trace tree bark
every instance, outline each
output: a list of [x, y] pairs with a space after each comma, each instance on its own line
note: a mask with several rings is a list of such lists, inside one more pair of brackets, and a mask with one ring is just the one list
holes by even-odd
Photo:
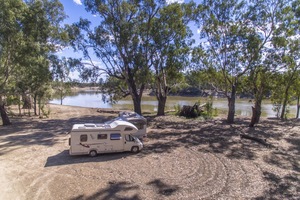
[[132, 101], [133, 99], [134, 108], [134, 112], [135, 112], [140, 115], [141, 115], [141, 111], [142, 113], [141, 108], [141, 98], [134, 96], [133, 95]]
[[159, 95], [158, 101], [158, 105], [157, 116], [164, 116], [165, 114], [165, 108], [167, 97], [162, 95]]
[[298, 96], [297, 99], [297, 106], [296, 115], [296, 119], [300, 118], [299, 117], [300, 103], [300, 96]]
[[60, 92], [60, 99], [61, 101], [60, 103], [62, 106], [63, 102], [63, 89], [61, 89]]
[[2, 100], [2, 98], [0, 95], [0, 113], [2, 120], [3, 127], [4, 126], [11, 125], [11, 123], [7, 113], [5, 109], [5, 104]]
[[288, 99], [288, 95], [289, 87], [287, 87], [285, 91], [283, 102], [282, 107], [281, 116], [280, 114], [280, 119], [284, 119], [285, 116], [287, 103]]
[[34, 94], [33, 102], [34, 114], [36, 117], [37, 115], [37, 96], [38, 95]]
[[249, 125], [249, 127], [254, 127], [255, 124], [259, 123], [260, 118], [261, 114], [261, 108], [262, 98], [257, 98], [255, 101], [255, 105], [256, 106], [252, 107], [252, 116], [251, 121]]
[[232, 87], [231, 96], [226, 98], [228, 99], [228, 111], [227, 122], [230, 123], [234, 123], [235, 110], [235, 106], [236, 92], [236, 87], [234, 84]]

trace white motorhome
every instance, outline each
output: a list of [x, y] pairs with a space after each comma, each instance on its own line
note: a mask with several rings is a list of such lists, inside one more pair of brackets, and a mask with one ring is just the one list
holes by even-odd
[[69, 154], [72, 155], [82, 155], [86, 154], [91, 156], [95, 156], [99, 153], [119, 152], [130, 151], [136, 153], [140, 151], [144, 147], [141, 141], [133, 135], [138, 131], [137, 127], [130, 123], [125, 121], [116, 121], [111, 122], [110, 124], [74, 124], [70, 133], [69, 143], [70, 147]]
[[112, 121], [107, 122], [105, 122], [109, 124], [110, 123], [113, 121], [125, 121], [129, 122], [136, 126], [138, 130], [132, 135], [134, 136], [142, 140], [142, 139], [147, 137], [147, 119], [140, 115], [134, 112], [124, 111], [125, 112], [120, 112], [118, 117], [112, 120]]

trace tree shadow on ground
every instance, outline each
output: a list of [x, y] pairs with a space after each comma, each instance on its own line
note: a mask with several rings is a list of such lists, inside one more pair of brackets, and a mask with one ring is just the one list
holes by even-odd
[[269, 184], [269, 185], [268, 189], [264, 192], [262, 196], [255, 198], [256, 200], [273, 199], [299, 199], [300, 195], [300, 186], [299, 173], [298, 175], [294, 173], [283, 177], [279, 177], [279, 176], [269, 172], [264, 171], [266, 172], [263, 172], [264, 178]]
[[[139, 189], [139, 186], [128, 182], [123, 181], [121, 182], [109, 182], [107, 187], [103, 189], [102, 189], [95, 193], [89, 196], [81, 195], [71, 199], [72, 200], [86, 200], [103, 199], [122, 200], [141, 200], [140, 196], [137, 194]], [[135, 193], [131, 195], [130, 196], [131, 193]]]
[[[175, 122], [170, 122], [166, 123], [161, 120], [157, 122], [151, 122], [155, 125], [153, 133], [148, 134], [150, 140], [155, 141], [145, 148], [144, 154], [171, 152], [175, 149], [183, 146], [187, 148], [196, 147], [201, 152], [206, 152], [219, 153], [232, 159], [240, 159], [253, 160], [257, 159], [260, 155], [264, 155], [262, 160], [268, 165], [271, 165], [292, 172], [282, 177], [267, 171], [263, 171], [264, 179], [269, 185], [261, 197], [255, 199], [298, 199], [300, 195], [300, 149], [299, 128], [299, 121], [263, 120], [260, 124], [253, 128], [249, 128], [247, 121], [241, 120], [234, 124], [230, 125], [223, 121], [217, 123], [213, 122], [200, 122], [194, 123], [188, 122], [184, 124], [179, 124]], [[271, 144], [270, 148], [254, 141], [239, 138], [239, 133], [245, 133], [252, 136], [264, 139]], [[186, 131], [180, 131], [179, 128], [186, 129]], [[288, 146], [280, 146], [286, 142]], [[265, 155], [259, 153], [265, 151]]]
[[73, 156], [69, 155], [69, 151], [68, 150], [64, 150], [56, 155], [48, 157], [44, 167], [60, 166], [64, 165], [68, 165], [81, 163], [96, 162], [105, 162], [113, 160], [122, 159], [132, 155], [133, 154], [128, 152], [116, 153], [100, 154], [94, 157], [91, 157], [87, 155], [83, 155]]
[[[245, 159], [255, 159], [255, 152], [258, 152], [262, 150], [268, 150], [272, 151], [276, 149], [278, 141], [283, 140], [286, 136], [282, 129], [278, 128], [277, 124], [288, 129], [295, 124], [287, 121], [275, 121], [265, 120], [255, 128], [248, 128], [248, 120], [243, 120], [237, 119], [235, 124], [230, 125], [224, 120], [212, 120], [203, 122], [198, 120], [192, 120], [179, 123], [175, 121], [165, 121], [161, 118], [158, 120], [151, 118], [149, 122], [154, 126], [148, 134], [149, 140], [156, 141], [146, 145], [146, 154], [155, 153], [171, 152], [174, 149], [183, 146], [187, 148], [192, 147], [199, 147], [199, 151], [203, 151], [217, 153], [222, 153], [230, 158]], [[255, 141], [240, 138], [240, 134], [244, 134], [251, 135], [258, 138], [265, 139], [271, 146], [266, 146]], [[299, 139], [288, 137], [287, 141], [293, 145], [292, 149], [288, 150], [296, 153], [299, 153]]]
[[[246, 159], [254, 159], [255, 155], [253, 151], [249, 150], [254, 147], [261, 148], [265, 148], [262, 145], [254, 143], [244, 142], [240, 140], [239, 136], [239, 132], [233, 128], [229, 128], [226, 126], [216, 126], [212, 123], [201, 127], [202, 126], [195, 127], [191, 130], [187, 129], [184, 132], [180, 129], [175, 128], [171, 130], [161, 131], [158, 133], [152, 132], [148, 133], [149, 140], [155, 142], [149, 143], [145, 143], [145, 149], [141, 153], [145, 155], [156, 153], [171, 153], [175, 149], [181, 147], [191, 148], [192, 147], [198, 148], [199, 151], [204, 152], [218, 153], [222, 153], [231, 158]], [[172, 127], [167, 125], [169, 129]]]
[[[109, 181], [106, 188], [102, 189], [95, 193], [89, 196], [81, 195], [79, 195], [71, 200], [82, 200], [84, 199], [87, 200], [102, 199], [123, 200], [140, 200], [142, 199], [138, 193], [142, 192], [143, 188], [140, 188], [140, 186], [133, 183], [128, 182], [124, 181], [118, 182], [113, 181]], [[150, 186], [151, 190], [155, 191], [157, 195], [156, 197], [151, 197], [155, 199], [159, 199], [162, 197], [169, 197], [179, 190], [179, 187], [174, 185], [170, 185], [166, 183], [159, 179], [155, 179], [145, 184], [148, 186]]]
[[165, 196], [170, 196], [178, 190], [179, 190], [179, 187], [175, 185], [170, 185], [165, 183], [161, 180], [160, 179], [156, 179], [152, 181], [146, 184], [149, 185], [155, 188], [153, 189], [157, 191], [157, 194]]
[[102, 123], [111, 119], [113, 117], [93, 116], [83, 116], [79, 118], [71, 118], [67, 120], [47, 119], [38, 119], [26, 120], [19, 118], [17, 118], [12, 126], [0, 127], [0, 135], [2, 144], [0, 146], [1, 154], [8, 152], [10, 148], [17, 146], [44, 145], [42, 146], [52, 146], [58, 142], [59, 140], [57, 136], [61, 136], [69, 133], [72, 128], [72, 125], [76, 123]]

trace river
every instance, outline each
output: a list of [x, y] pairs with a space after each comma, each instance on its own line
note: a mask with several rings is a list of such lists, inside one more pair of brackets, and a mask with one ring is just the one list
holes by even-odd
[[[63, 101], [63, 105], [67, 105], [84, 107], [101, 108], [129, 109], [133, 109], [132, 99], [126, 98], [117, 102], [116, 104], [112, 104], [108, 102], [102, 102], [102, 94], [98, 93], [94, 91], [88, 91], [86, 92], [80, 92], [73, 95], [65, 97]], [[174, 106], [179, 105], [192, 105], [199, 100], [201, 104], [207, 102], [207, 98], [193, 97], [169, 96], [167, 100], [166, 110], [174, 110]], [[241, 116], [251, 116], [251, 106], [254, 104], [247, 99], [236, 99], [236, 115]], [[157, 110], [157, 102], [155, 98], [156, 97], [146, 96], [142, 98], [142, 111], [148, 111], [152, 112]], [[217, 113], [226, 113], [228, 109], [227, 103], [227, 99], [221, 98], [215, 98], [213, 101], [213, 108], [217, 108]], [[262, 117], [275, 117], [276, 113], [272, 110], [273, 106], [270, 101], [264, 101], [262, 107]], [[289, 117], [294, 117], [296, 112], [296, 105], [291, 105], [293, 106], [289, 106]], [[54, 99], [49, 102], [55, 104], [60, 104], [60, 99]]]

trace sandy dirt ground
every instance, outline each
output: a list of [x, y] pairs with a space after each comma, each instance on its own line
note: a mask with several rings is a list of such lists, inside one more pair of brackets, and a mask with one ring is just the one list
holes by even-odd
[[[96, 109], [65, 106], [50, 105], [51, 111], [49, 118], [41, 119], [25, 116], [11, 118], [13, 125], [4, 127], [0, 125], [0, 199], [29, 200], [54, 199], [154, 199], [300, 199], [300, 121], [295, 120], [283, 121], [275, 119], [263, 119], [259, 125], [254, 128], [248, 128], [249, 118], [237, 119], [235, 124], [229, 125], [222, 119], [215, 119], [207, 121], [187, 119], [171, 116], [158, 117], [148, 116], [148, 137], [144, 142], [145, 147], [139, 154], [125, 153], [103, 154], [96, 157], [82, 156], [69, 156], [68, 133], [74, 123], [101, 123], [117, 116], [117, 114], [99, 113]], [[270, 146], [266, 146], [251, 140], [239, 138], [241, 133], [265, 139]]]

